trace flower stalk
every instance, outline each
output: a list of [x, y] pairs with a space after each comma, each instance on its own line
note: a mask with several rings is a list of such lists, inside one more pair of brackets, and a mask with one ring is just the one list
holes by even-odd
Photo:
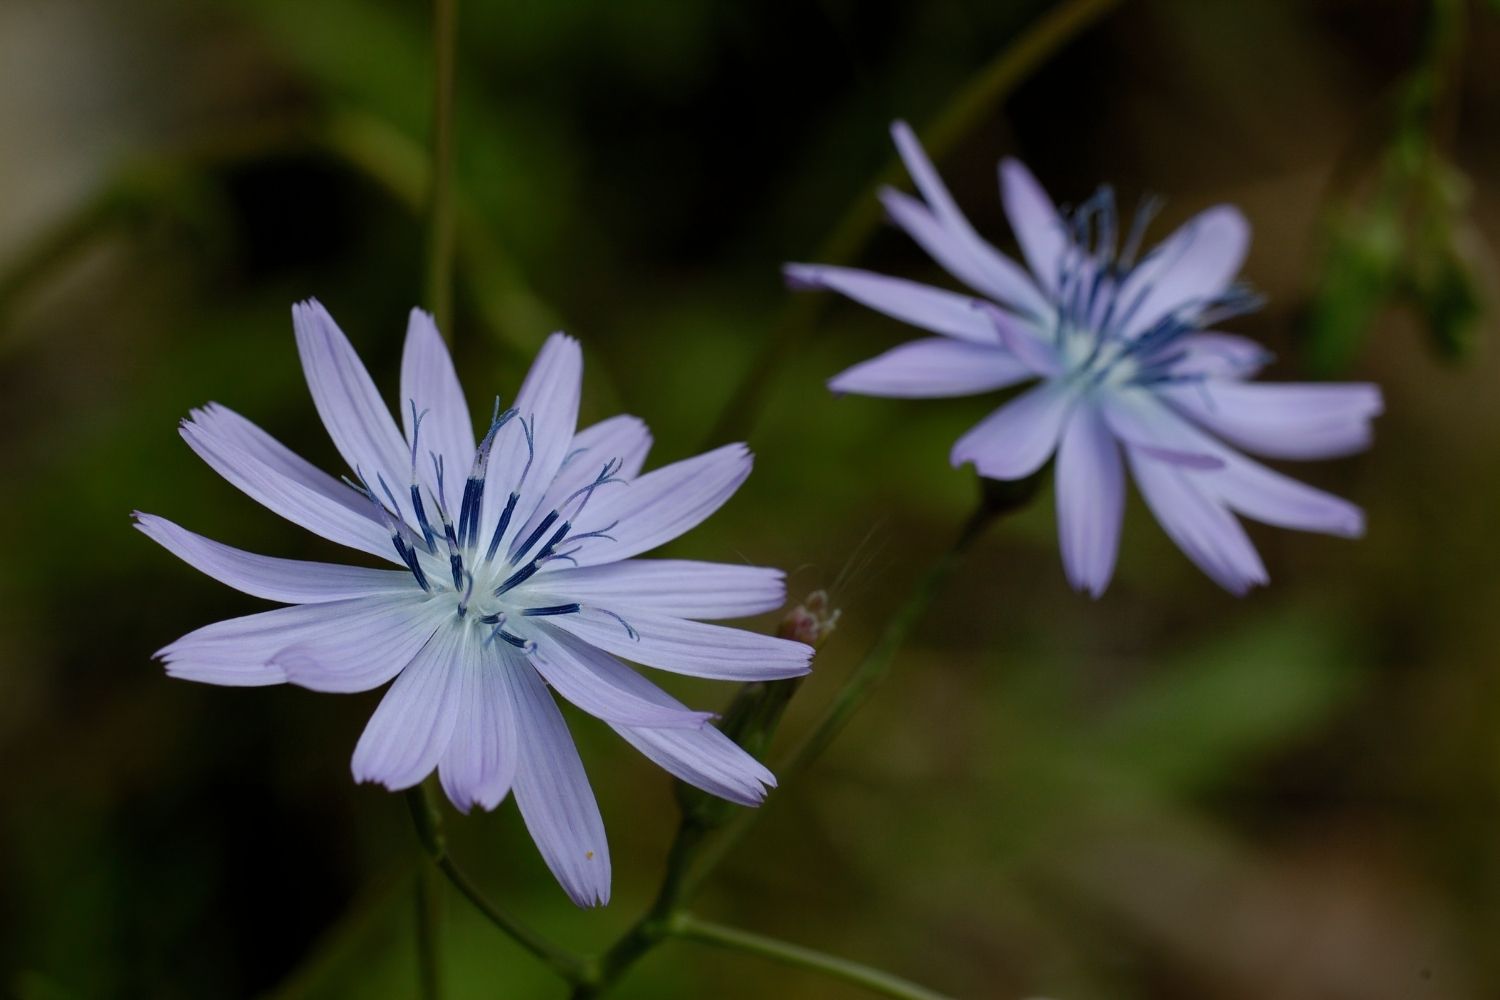
[[407, 791], [406, 797], [418, 841], [434, 866], [485, 918], [552, 969], [558, 976], [571, 983], [585, 982], [590, 978], [589, 964], [584, 959], [553, 943], [509, 913], [480, 891], [448, 853], [443, 821], [434, 795], [425, 782]]
[[878, 969], [765, 936], [709, 922], [685, 913], [677, 916], [672, 925], [673, 934], [683, 939], [752, 954], [788, 965], [807, 969], [860, 986], [874, 993], [903, 1000], [946, 1000], [944, 995]]
[[454, 222], [452, 187], [457, 0], [434, 0], [434, 104], [428, 228], [427, 271], [427, 296], [429, 307], [440, 330], [451, 332], [453, 296]]
[[[847, 979], [891, 996], [929, 998], [940, 995], [883, 972], [797, 946], [701, 922], [684, 910], [704, 881], [743, 838], [765, 808], [724, 813], [689, 792], [678, 795], [684, 813], [668, 855], [663, 880], [652, 906], [596, 963], [596, 979], [576, 985], [574, 1000], [603, 996], [627, 970], [664, 940], [677, 936], [764, 955]], [[980, 480], [981, 500], [953, 542], [924, 575], [822, 717], [777, 772], [783, 782], [803, 771], [826, 749], [856, 710], [864, 704], [888, 671], [896, 655], [971, 546], [996, 519], [1025, 508], [1038, 492], [1041, 472], [1022, 480], [1007, 482]], [[752, 754], [762, 757], [798, 681], [745, 685], [725, 715], [723, 729]], [[838, 612], [828, 613], [825, 596], [815, 595], [788, 615], [780, 633], [817, 647], [832, 631]]]

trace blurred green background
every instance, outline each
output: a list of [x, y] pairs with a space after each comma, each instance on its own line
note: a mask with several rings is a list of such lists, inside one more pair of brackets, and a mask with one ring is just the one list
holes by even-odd
[[[1256, 529], [1273, 585], [1241, 601], [1222, 594], [1185, 561], [1133, 499], [1116, 583], [1097, 604], [1067, 590], [1056, 550], [1050, 492], [978, 545], [869, 705], [810, 774], [784, 789], [696, 906], [703, 915], [873, 963], [961, 997], [1476, 999], [1500, 995], [1500, 573], [1500, 421], [1486, 232], [1500, 225], [1500, 31], [1492, 5], [1440, 0], [1074, 3], [1075, 36], [976, 105], [940, 164], [979, 229], [1009, 247], [995, 187], [995, 159], [1019, 154], [1063, 202], [1111, 180], [1123, 197], [1169, 196], [1158, 232], [1217, 200], [1241, 204], [1256, 228], [1246, 277], [1270, 297], [1265, 311], [1232, 324], [1278, 351], [1273, 376], [1375, 379], [1389, 400], [1372, 454], [1294, 471], [1367, 507], [1370, 535], [1359, 543]], [[174, 423], [207, 399], [231, 405], [327, 468], [338, 465], [300, 379], [287, 310], [296, 297], [321, 297], [392, 392], [406, 310], [420, 299], [430, 68], [428, 6], [413, 0], [2, 0], [0, 11], [0, 515], [0, 989], [21, 999], [415, 996], [412, 884], [420, 860], [401, 798], [349, 780], [348, 757], [377, 696], [329, 697], [295, 689], [228, 690], [167, 680], [149, 654], [191, 627], [264, 606], [197, 575], [129, 528], [136, 507], [253, 551], [324, 559], [338, 554], [237, 494], [181, 445]], [[833, 584], [843, 620], [794, 703], [780, 745], [807, 729], [972, 504], [973, 473], [947, 467], [948, 445], [994, 398], [914, 403], [828, 396], [821, 381], [911, 332], [844, 303], [791, 304], [778, 263], [815, 258], [848, 212], [873, 211], [869, 183], [891, 164], [888, 121], [936, 122], [1051, 9], [1044, 2], [463, 2], [459, 45], [459, 286], [453, 342], [470, 399], [515, 392], [528, 354], [555, 325], [584, 341], [586, 420], [632, 411], [654, 427], [656, 464], [693, 454], [769, 343], [782, 343], [762, 399], [733, 413], [759, 455], [755, 476], [724, 511], [670, 553], [787, 566], [794, 595]], [[668, 780], [602, 726], [571, 716], [614, 846], [614, 903], [602, 912], [573, 909], [538, 859], [513, 808], [449, 822], [455, 852], [489, 891], [565, 943], [588, 951], [607, 944], [652, 897], [676, 814]], [[740, 956], [672, 942], [651, 955], [622, 985], [623, 997], [855, 998], [852, 988]], [[543, 968], [449, 893], [444, 902], [443, 968], [451, 998], [563, 996]], [[884, 227], [846, 246], [861, 266], [940, 280], [909, 242]], [[700, 706], [723, 706], [728, 686], [674, 684]]]

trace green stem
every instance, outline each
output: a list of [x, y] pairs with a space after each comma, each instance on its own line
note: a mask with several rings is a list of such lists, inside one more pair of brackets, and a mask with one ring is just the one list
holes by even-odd
[[436, 800], [425, 783], [408, 790], [406, 796], [419, 842], [434, 865], [460, 893], [489, 921], [546, 964], [565, 980], [575, 983], [591, 979], [591, 966], [581, 958], [554, 944], [510, 914], [483, 894], [449, 855], [442, 818]]
[[[945, 109], [929, 126], [919, 130], [923, 144], [932, 160], [940, 161], [952, 146], [1059, 50], [1119, 4], [1123, 0], [1065, 0], [1047, 12], [985, 66], [946, 104]], [[825, 296], [796, 295], [789, 300], [743, 380], [732, 393], [709, 435], [708, 444], [744, 439], [758, 416], [774, 374], [791, 353], [803, 347], [823, 306]], [[882, 217], [877, 195], [881, 187], [902, 182], [902, 167], [893, 159], [865, 188], [820, 244], [812, 259], [825, 264], [847, 264], [856, 258], [878, 228]]]
[[[971, 545], [996, 518], [1023, 509], [1035, 495], [1041, 478], [1040, 474], [1010, 484], [981, 479], [982, 499], [952, 544], [917, 583], [909, 598], [890, 620], [877, 643], [863, 659], [828, 710], [783, 766], [775, 769], [782, 787], [821, 753], [870, 695], [893, 661], [896, 654]], [[704, 881], [741, 840], [767, 806], [741, 811], [728, 825], [713, 829], [694, 812], [684, 814], [668, 856], [663, 882], [650, 909], [596, 961], [593, 978], [579, 983], [573, 995], [576, 1000], [603, 995], [633, 964], [671, 934], [685, 907]]]
[[[1036, 475], [1011, 484], [982, 480], [983, 497], [955, 539], [916, 584], [907, 599], [888, 621], [884, 630], [837, 695], [833, 703], [784, 763], [775, 768], [780, 786], [786, 786], [825, 750], [847, 723], [851, 716], [867, 701], [889, 669], [898, 652], [972, 544], [996, 518], [1023, 509], [1034, 496], [1041, 478]], [[698, 853], [690, 870], [679, 879], [681, 900], [690, 900], [702, 883], [738, 845], [765, 810], [743, 810]]]
[[577, 984], [572, 995], [575, 1000], [582, 1000], [602, 995], [637, 961], [667, 937], [685, 899], [684, 882], [707, 830], [686, 818], [679, 826], [668, 854], [663, 881], [655, 899], [644, 915], [619, 938], [614, 945], [595, 961], [589, 978]]
[[434, 0], [434, 98], [432, 162], [428, 211], [429, 221], [427, 260], [427, 299], [438, 328], [451, 338], [453, 287], [454, 227], [452, 187], [454, 79], [455, 75], [457, 0]]
[[687, 914], [681, 914], [673, 921], [671, 929], [674, 935], [685, 939], [756, 955], [789, 965], [815, 971], [865, 988], [880, 995], [907, 1000], [946, 1000], [945, 996], [917, 984], [872, 967], [757, 934], [704, 921]]

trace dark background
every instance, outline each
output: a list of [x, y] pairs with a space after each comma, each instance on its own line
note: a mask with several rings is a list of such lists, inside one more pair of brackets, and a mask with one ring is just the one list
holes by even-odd
[[[1239, 203], [1256, 228], [1245, 276], [1270, 298], [1265, 311], [1232, 324], [1278, 351], [1272, 378], [1371, 378], [1389, 401], [1370, 455], [1291, 471], [1367, 507], [1370, 534], [1359, 543], [1252, 528], [1274, 578], [1268, 591], [1231, 599], [1190, 566], [1132, 499], [1117, 580], [1098, 603], [1065, 587], [1047, 487], [1032, 509], [988, 535], [943, 594], [877, 696], [813, 771], [785, 790], [698, 904], [703, 915], [875, 963], [961, 997], [1459, 999], [1500, 995], [1500, 677], [1497, 673], [1500, 438], [1487, 235], [1496, 231], [1500, 37], [1492, 5], [1454, 2], [1126, 0], [978, 114], [939, 163], [981, 231], [1010, 247], [995, 188], [995, 159], [1020, 155], [1062, 202], [1110, 180], [1128, 204], [1147, 191], [1169, 198], [1157, 233], [1215, 201]], [[419, 859], [401, 798], [349, 780], [348, 757], [377, 697], [211, 688], [166, 679], [149, 654], [192, 627], [264, 606], [199, 576], [129, 528], [136, 507], [257, 552], [330, 559], [335, 552], [234, 492], [181, 445], [174, 423], [210, 398], [234, 407], [327, 468], [337, 464], [300, 379], [287, 308], [309, 294], [328, 304], [386, 389], [394, 389], [405, 311], [421, 299], [430, 30], [426, 5], [404, 0], [2, 0], [0, 26], [0, 989], [23, 999], [414, 996], [411, 886]], [[968, 510], [974, 478], [947, 465], [947, 448], [995, 399], [911, 402], [829, 397], [821, 381], [912, 332], [840, 302], [790, 321], [778, 263], [809, 258], [891, 161], [887, 122], [931, 123], [1050, 7], [1035, 2], [463, 2], [459, 46], [459, 309], [451, 335], [469, 398], [515, 393], [526, 359], [552, 327], [566, 327], [586, 348], [585, 420], [632, 411], [655, 429], [654, 465], [694, 453], [767, 342], [786, 337], [762, 403], [736, 414], [760, 458], [738, 499], [670, 553], [786, 566], [794, 596], [832, 584], [844, 618], [792, 708], [787, 735], [805, 731]], [[604, 946], [651, 898], [675, 816], [669, 781], [602, 726], [573, 718], [614, 846], [614, 903], [603, 912], [574, 910], [536, 856], [513, 807], [449, 823], [457, 854], [491, 892], [571, 947]], [[855, 997], [852, 988], [741, 956], [670, 943], [625, 980], [622, 997]], [[442, 954], [451, 998], [562, 995], [534, 959], [448, 897]], [[876, 269], [943, 281], [906, 239], [882, 228], [851, 260]], [[703, 707], [722, 706], [728, 686], [677, 684]]]

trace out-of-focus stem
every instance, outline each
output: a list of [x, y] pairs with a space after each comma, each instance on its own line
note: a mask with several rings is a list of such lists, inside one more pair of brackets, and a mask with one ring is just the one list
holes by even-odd
[[[827, 748], [855, 712], [865, 703], [888, 671], [893, 660], [974, 541], [994, 520], [1026, 508], [1040, 486], [1040, 474], [1016, 482], [981, 481], [982, 498], [952, 543], [917, 582], [904, 603], [889, 620], [875, 644], [857, 666], [828, 709], [782, 765], [774, 768], [783, 786], [800, 774]], [[702, 883], [738, 844], [763, 813], [763, 809], [739, 812], [698, 854], [691, 870], [679, 878], [682, 901], [690, 900]]]
[[[1047, 12], [985, 66], [949, 101], [933, 123], [919, 130], [923, 145], [933, 160], [939, 160], [968, 131], [1059, 50], [1119, 4], [1123, 0], [1065, 0]], [[706, 442], [711, 444], [744, 439], [755, 423], [774, 374], [811, 332], [825, 297], [796, 295], [786, 305], [741, 382], [730, 395]], [[864, 189], [831, 230], [810, 259], [829, 264], [846, 264], [856, 258], [878, 227], [881, 218], [877, 194], [882, 186], [901, 182], [901, 167], [893, 159]]]
[[944, 996], [920, 985], [875, 968], [765, 936], [701, 920], [689, 914], [679, 914], [672, 923], [673, 934], [684, 939], [761, 956], [781, 963], [811, 970], [863, 987], [872, 992], [901, 1000], [947, 1000]]
[[484, 895], [449, 855], [441, 815], [430, 789], [424, 784], [408, 790], [406, 796], [419, 842], [435, 866], [460, 893], [489, 921], [546, 964], [561, 977], [571, 983], [585, 982], [591, 976], [589, 963], [546, 939]]
[[[208, 172], [279, 155], [312, 153], [330, 157], [343, 167], [368, 180], [405, 210], [421, 216], [431, 187], [430, 163], [421, 144], [376, 115], [342, 108], [322, 114], [237, 124], [221, 133], [209, 133], [173, 148], [140, 156], [122, 165], [82, 202], [34, 238], [0, 268], [0, 352], [20, 346], [20, 337], [4, 326], [20, 301], [99, 241], [138, 221], [183, 211], [177, 204], [184, 179], [194, 179]], [[466, 286], [485, 325], [498, 334], [500, 344], [516, 362], [524, 361], [539, 346], [544, 332], [561, 326], [558, 314], [527, 288], [520, 271], [457, 188], [451, 188], [455, 259], [473, 279]]]
[[454, 226], [452, 191], [454, 79], [455, 75], [457, 0], [434, 0], [434, 106], [428, 208], [427, 299], [439, 329], [451, 338], [453, 287]]
[[[1036, 494], [1041, 478], [1040, 473], [1016, 482], [981, 481], [981, 500], [953, 542], [920, 580], [827, 710], [784, 765], [775, 769], [782, 788], [820, 754], [867, 699], [888, 670], [896, 654], [938, 594], [968, 548], [995, 519], [1025, 508]], [[574, 1000], [602, 996], [636, 961], [673, 934], [683, 910], [704, 881], [743, 838], [764, 811], [765, 807], [739, 811], [727, 824], [716, 825], [698, 809], [686, 808], [667, 858], [663, 882], [651, 907], [617, 942], [594, 962], [592, 978], [575, 986]]]

